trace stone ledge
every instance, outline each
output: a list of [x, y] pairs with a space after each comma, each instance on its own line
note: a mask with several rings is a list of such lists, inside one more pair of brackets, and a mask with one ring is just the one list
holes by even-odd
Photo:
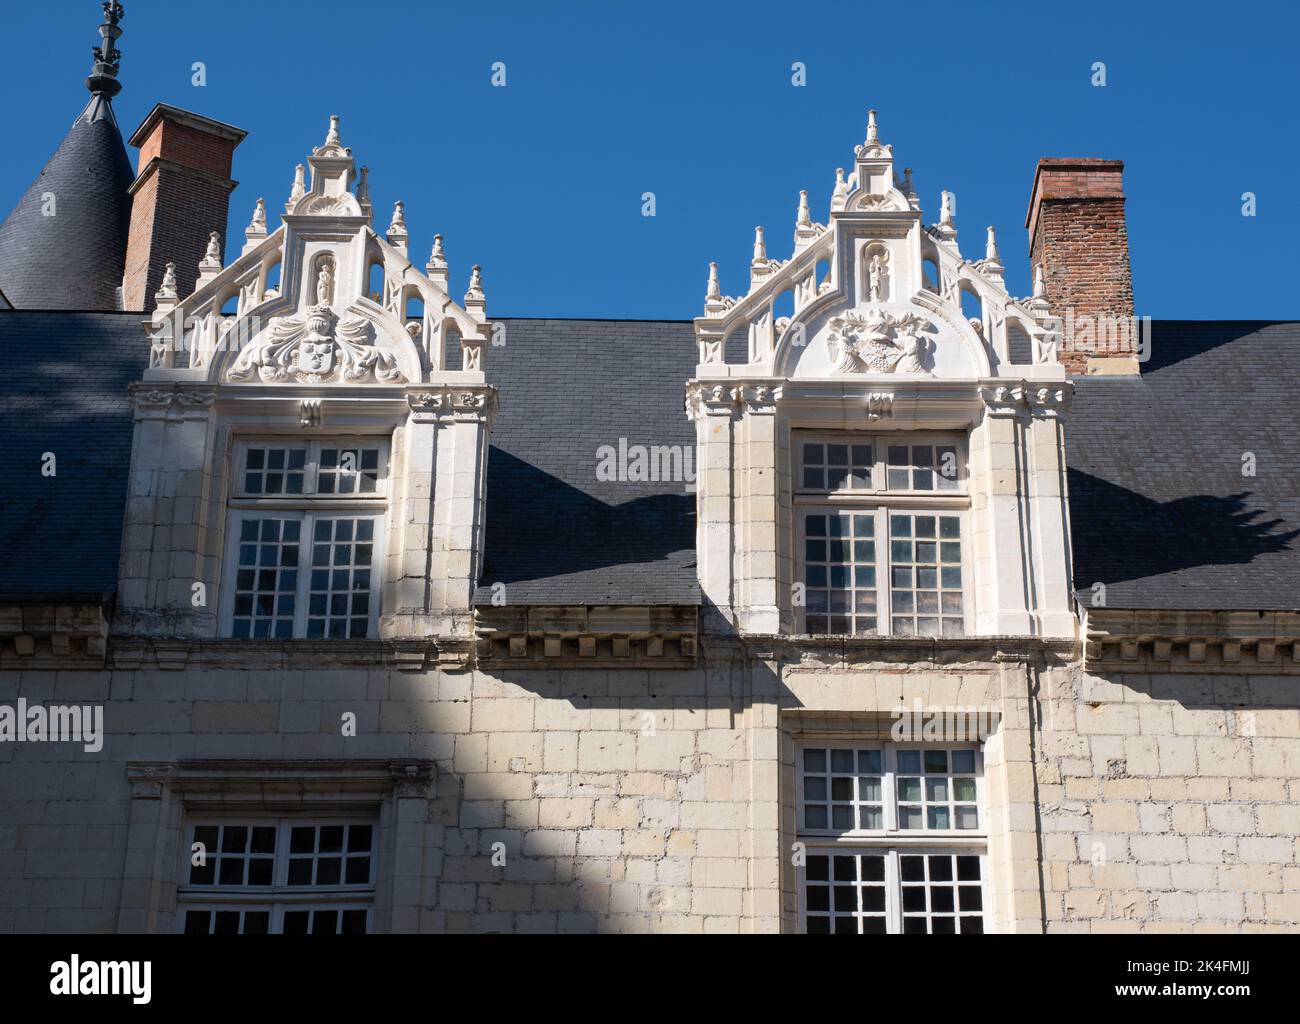
[[698, 608], [685, 606], [655, 607], [506, 607], [481, 607], [476, 611], [477, 655], [479, 663], [496, 665], [539, 664], [558, 667], [591, 667], [599, 664], [634, 668], [695, 667], [698, 655], [699, 619]]
[[385, 667], [407, 672], [423, 672], [438, 668], [450, 670], [470, 668], [474, 651], [473, 640], [404, 639], [400, 640], [311, 640], [154, 639], [134, 638], [114, 638], [108, 651], [107, 666], [119, 670], [156, 669], [174, 671], [194, 669], [284, 670], [303, 669], [373, 669]]
[[1084, 668], [1159, 673], [1191, 673], [1300, 675], [1300, 614], [1292, 612], [1224, 611], [1139, 611], [1087, 609]]
[[0, 670], [47, 670], [104, 668], [107, 650], [108, 622], [103, 603], [84, 602], [69, 604], [34, 603], [0, 605]]

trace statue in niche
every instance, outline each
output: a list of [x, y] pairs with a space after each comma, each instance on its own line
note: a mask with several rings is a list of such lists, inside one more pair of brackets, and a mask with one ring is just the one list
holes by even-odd
[[887, 301], [887, 288], [886, 279], [888, 259], [886, 255], [878, 252], [871, 256], [869, 264], [869, 301], [878, 302]]
[[866, 287], [868, 301], [875, 303], [888, 301], [890, 294], [889, 267], [890, 261], [890, 253], [886, 245], [880, 242], [872, 242], [863, 249], [862, 258], [867, 268]]
[[334, 288], [334, 265], [331, 257], [325, 256], [319, 262], [315, 290], [315, 298], [314, 305], [321, 306], [331, 306], [333, 302]]

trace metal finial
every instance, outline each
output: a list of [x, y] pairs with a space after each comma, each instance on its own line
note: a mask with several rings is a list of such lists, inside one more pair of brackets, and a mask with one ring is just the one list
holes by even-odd
[[101, 45], [91, 48], [94, 59], [90, 76], [86, 80], [87, 87], [92, 93], [105, 95], [111, 98], [121, 91], [122, 85], [117, 79], [122, 55], [116, 46], [116, 41], [124, 34], [119, 25], [125, 14], [123, 5], [115, 0], [102, 3], [104, 20], [98, 29], [101, 39]]

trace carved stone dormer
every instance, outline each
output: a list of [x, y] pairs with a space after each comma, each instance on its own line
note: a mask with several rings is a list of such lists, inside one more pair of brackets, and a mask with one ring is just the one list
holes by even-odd
[[[337, 117], [331, 117], [327, 137], [298, 168], [281, 223], [270, 231], [259, 199], [240, 255], [223, 267], [218, 237], [212, 238], [194, 294], [179, 297], [171, 274], [158, 297], [158, 310], [145, 326], [151, 341], [150, 365], [137, 391], [135, 472], [123, 557], [119, 629], [138, 634], [222, 637], [221, 587], [229, 583], [226, 540], [234, 459], [251, 436], [319, 446], [328, 435], [375, 437], [387, 456], [385, 548], [375, 566], [382, 581], [378, 630], [384, 639], [472, 634], [470, 603], [482, 556], [482, 494], [488, 434], [497, 399], [483, 366], [489, 332], [480, 267], [475, 267], [464, 303], [452, 299], [440, 237], [427, 273], [411, 264], [404, 204], [398, 203], [384, 235], [374, 227], [372, 208]], [[445, 352], [451, 343], [461, 347], [460, 368], [449, 370]]]
[[[989, 228], [979, 259], [964, 257], [957, 242], [955, 197], [944, 191], [936, 224], [927, 224], [910, 168], [897, 177], [892, 146], [883, 141], [876, 111], [870, 111], [864, 141], [854, 148], [851, 173], [837, 168], [825, 226], [818, 224], [804, 192], [795, 211], [793, 252], [787, 261], [770, 252], [762, 228], [756, 234], [745, 295], [725, 296], [717, 263], [710, 265], [703, 315], [695, 320], [700, 362], [688, 387], [688, 408], [696, 420], [700, 479], [697, 541], [702, 587], [716, 610], [741, 631], [765, 634], [794, 628], [800, 619], [792, 594], [799, 570], [793, 497], [798, 432], [927, 432], [959, 439], [969, 458], [969, 546], [980, 575], [964, 608], [975, 608], [963, 628], [987, 634], [1063, 634], [1073, 630], [1068, 591], [1051, 581], [1069, 578], [1059, 476], [1059, 426], [1046, 403], [1018, 402], [1009, 418], [983, 397], [999, 388], [1025, 395], [1069, 390], [1062, 370], [1050, 355], [1052, 321], [1042, 297], [1021, 301], [1008, 294], [994, 228]], [[1033, 466], [1017, 481], [1000, 470], [1033, 449]], [[756, 404], [745, 398], [759, 388], [774, 401]], [[744, 349], [744, 358], [728, 363], [725, 355]]]

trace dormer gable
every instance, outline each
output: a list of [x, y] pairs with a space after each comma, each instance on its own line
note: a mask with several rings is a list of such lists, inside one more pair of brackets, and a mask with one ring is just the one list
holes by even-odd
[[[157, 309], [147, 327], [152, 345], [147, 381], [198, 380], [214, 384], [291, 384], [312, 385], [416, 384], [436, 380], [446, 372], [444, 354], [449, 336], [459, 337], [463, 365], [456, 378], [482, 374], [482, 357], [487, 341], [486, 305], [477, 266], [463, 305], [450, 297], [441, 235], [425, 270], [418, 269], [409, 258], [403, 203], [398, 203], [385, 236], [375, 230], [365, 167], [359, 173], [351, 150], [342, 144], [338, 118], [332, 116], [328, 136], [309, 156], [310, 186], [300, 164], [280, 225], [269, 234], [265, 202], [258, 199], [241, 254], [228, 267], [221, 264], [219, 238], [212, 237], [193, 295], [183, 298], [176, 293], [175, 275], [169, 271], [157, 296]], [[382, 289], [369, 292], [375, 266], [382, 269]], [[414, 299], [423, 313], [416, 319], [407, 318]]]
[[[748, 294], [734, 298], [721, 295], [716, 263], [711, 266], [703, 316], [695, 320], [702, 377], [730, 364], [729, 375], [824, 379], [859, 374], [967, 379], [1023, 375], [1026, 365], [1054, 379], [1053, 322], [1042, 296], [1016, 300], [1006, 289], [994, 228], [988, 227], [982, 257], [968, 260], [958, 245], [953, 193], [944, 191], [936, 223], [926, 224], [909, 167], [900, 179], [895, 173], [892, 147], [880, 141], [875, 111], [870, 111], [866, 140], [855, 148], [853, 172], [837, 169], [826, 225], [813, 222], [806, 191], [799, 194], [792, 255], [786, 261], [768, 258], [764, 228], [757, 228]], [[727, 364], [724, 354], [739, 331], [747, 338], [745, 362]], [[973, 317], [963, 312], [963, 292], [975, 298], [981, 313]], [[793, 316], [778, 315], [785, 293], [792, 295]]]

